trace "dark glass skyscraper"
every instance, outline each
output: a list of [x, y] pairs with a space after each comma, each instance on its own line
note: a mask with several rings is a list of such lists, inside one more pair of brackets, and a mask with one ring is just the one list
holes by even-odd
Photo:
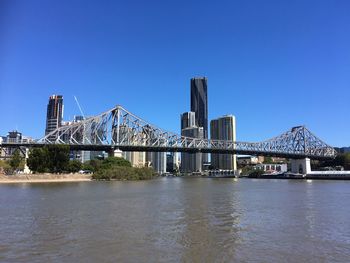
[[49, 97], [49, 102], [47, 106], [47, 113], [46, 124], [45, 135], [46, 135], [55, 130], [56, 128], [61, 127], [62, 123], [63, 115], [63, 96], [61, 95], [53, 95]]
[[[208, 138], [208, 104], [207, 83], [207, 79], [208, 78], [204, 77], [191, 78], [191, 111], [195, 113], [196, 127], [203, 127], [203, 138], [206, 139]], [[208, 163], [208, 154], [203, 154], [203, 163]]]
[[208, 106], [207, 83], [207, 78], [203, 77], [199, 77], [201, 78], [192, 78], [191, 81], [191, 111], [196, 113], [195, 114], [196, 120], [196, 125], [199, 127], [203, 127], [204, 134], [204, 138], [208, 138]]

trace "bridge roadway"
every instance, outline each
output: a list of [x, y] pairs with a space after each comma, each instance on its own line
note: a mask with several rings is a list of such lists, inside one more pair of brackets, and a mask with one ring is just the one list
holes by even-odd
[[[104, 151], [110, 153], [116, 150], [131, 152], [174, 152], [197, 153], [208, 153], [227, 154], [250, 155], [270, 157], [276, 157], [294, 159], [301, 159], [308, 158], [318, 160], [325, 160], [335, 158], [330, 156], [316, 156], [312, 154], [302, 153], [303, 152], [298, 153], [294, 152], [290, 153], [285, 152], [263, 151], [242, 150], [238, 149], [223, 149], [201, 148], [175, 147], [177, 146], [166, 147], [156, 146], [146, 146], [124, 145], [110, 145], [94, 144], [96, 145], [88, 144], [57, 144], [60, 145], [68, 145], [70, 148], [70, 150], [83, 151]], [[0, 144], [0, 148], [16, 148], [20, 147], [31, 148], [37, 148], [55, 144], [40, 143], [35, 142], [31, 143], [4, 143]]]

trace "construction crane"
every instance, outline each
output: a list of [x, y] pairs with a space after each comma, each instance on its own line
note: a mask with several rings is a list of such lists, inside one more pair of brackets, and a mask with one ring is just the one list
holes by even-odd
[[74, 98], [80, 111], [80, 112], [84, 119], [85, 119], [85, 116], [80, 105], [78, 100], [76, 96], [74, 96]]
[[[76, 96], [74, 94], [74, 98], [76, 102], [81, 114], [83, 118], [83, 120], [85, 120], [85, 116], [82, 109]], [[82, 164], [85, 160], [84, 159], [85, 154], [84, 151], [80, 151], [80, 155], [77, 154], [77, 157], [80, 158], [81, 158], [81, 159]], [[83, 132], [83, 141], [85, 141], [85, 135], [84, 137], [85, 132]], [[83, 126], [84, 128], [85, 131], [85, 125]]]

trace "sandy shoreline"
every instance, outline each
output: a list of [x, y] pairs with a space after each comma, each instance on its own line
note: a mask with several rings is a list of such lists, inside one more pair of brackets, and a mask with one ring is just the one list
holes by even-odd
[[61, 183], [68, 182], [86, 182], [91, 181], [91, 175], [83, 174], [58, 174], [60, 175], [54, 174], [28, 174], [12, 175], [8, 176], [1, 174], [0, 175], [0, 184], [24, 183], [58, 183], [63, 182]]

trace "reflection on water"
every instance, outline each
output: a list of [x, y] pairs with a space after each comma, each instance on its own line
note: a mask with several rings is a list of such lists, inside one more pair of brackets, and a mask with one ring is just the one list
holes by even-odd
[[0, 262], [33, 262], [37, 261], [84, 262], [243, 262], [251, 261], [262, 262], [347, 262], [350, 257], [350, 208], [348, 204], [350, 196], [350, 182], [314, 181], [308, 183], [304, 181], [270, 180], [192, 179], [164, 178], [155, 181], [133, 182], [98, 182], [84, 183], [0, 185]]

